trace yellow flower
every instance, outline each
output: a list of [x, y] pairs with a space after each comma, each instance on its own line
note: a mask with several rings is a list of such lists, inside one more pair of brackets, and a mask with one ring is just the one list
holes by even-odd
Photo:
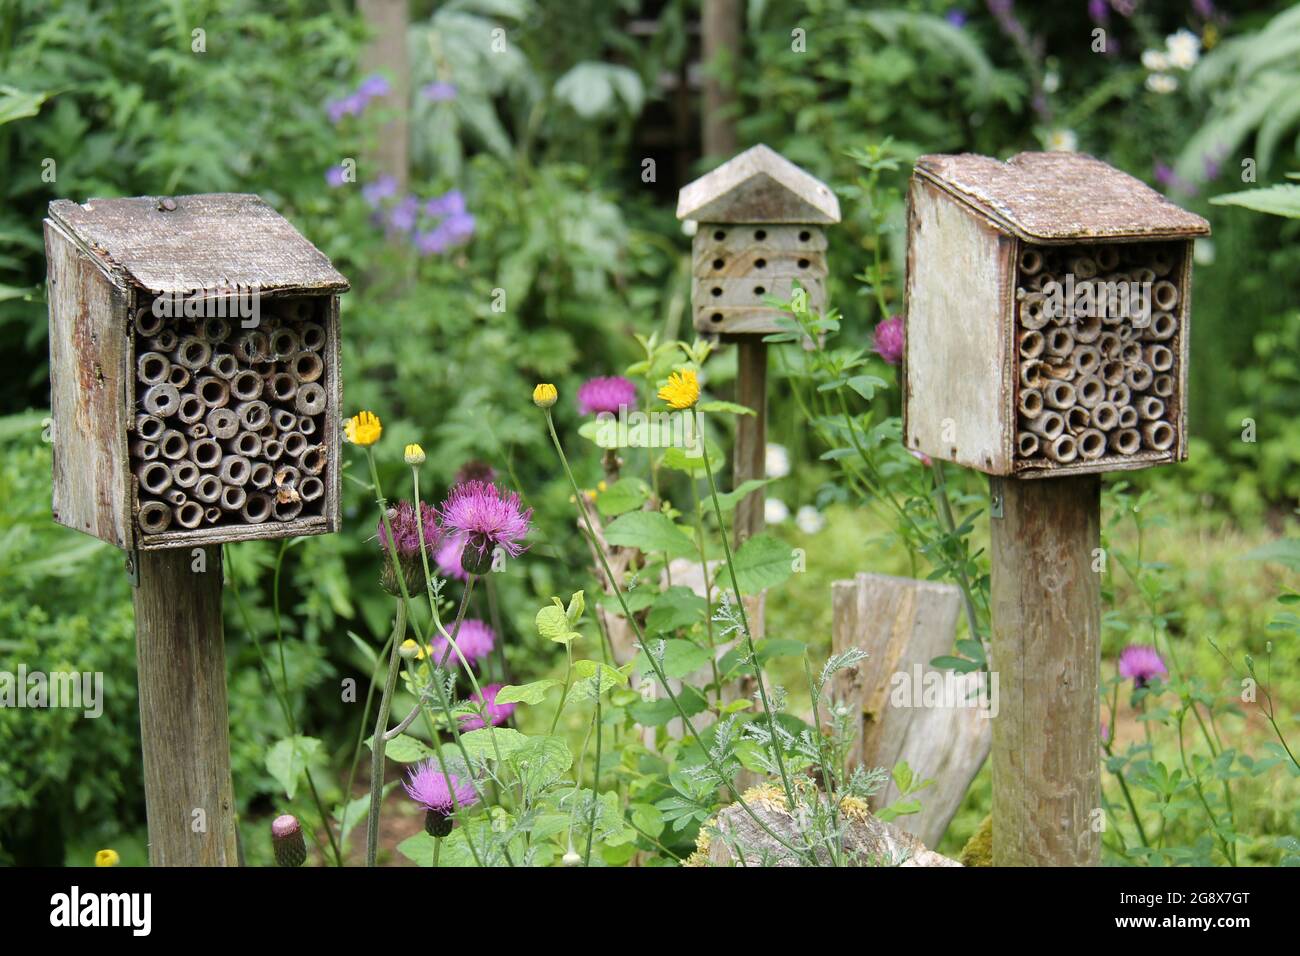
[[112, 867], [117, 865], [120, 860], [119, 854], [115, 851], [111, 849], [100, 849], [95, 856], [95, 865], [98, 867]]
[[555, 404], [558, 398], [558, 391], [554, 385], [543, 383], [536, 386], [533, 393], [533, 400], [536, 405], [541, 408], [549, 408]]
[[426, 460], [425, 452], [419, 444], [409, 444], [405, 446], [404, 457], [406, 463], [413, 466], [423, 464]]
[[399, 647], [399, 655], [405, 660], [419, 659], [423, 659], [423, 649], [415, 640], [407, 638]]
[[345, 424], [345, 435], [348, 441], [354, 444], [368, 447], [374, 445], [380, 438], [382, 434], [382, 425], [378, 417], [368, 411], [362, 411], [355, 416], [347, 420]]
[[700, 395], [700, 389], [696, 374], [692, 369], [683, 369], [675, 371], [671, 374], [666, 385], [658, 391], [658, 397], [668, 403], [673, 409], [682, 410], [690, 408], [696, 404]]

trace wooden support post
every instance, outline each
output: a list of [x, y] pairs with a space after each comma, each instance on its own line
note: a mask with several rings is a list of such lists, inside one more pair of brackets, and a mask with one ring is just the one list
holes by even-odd
[[[755, 336], [742, 336], [738, 343], [738, 373], [736, 391], [737, 402], [755, 411], [755, 415], [738, 415], [733, 464], [733, 488], [750, 479], [761, 479], [765, 476], [767, 400], [766, 389], [768, 354], [767, 345]], [[736, 547], [765, 529], [765, 491], [761, 487], [745, 497], [736, 508], [733, 533]], [[744, 599], [753, 638], [757, 641], [765, 635], [765, 593], [760, 593]], [[742, 680], [742, 697], [753, 691], [752, 680]]]
[[702, 57], [704, 69], [702, 115], [703, 152], [707, 157], [729, 156], [736, 151], [738, 144], [734, 111], [736, 99], [735, 77], [742, 39], [742, 0], [704, 0], [701, 19]]
[[1099, 749], [1100, 581], [1093, 565], [1100, 529], [1100, 479], [1098, 474], [1033, 480], [992, 478], [992, 667], [1000, 677], [1000, 713], [993, 722], [993, 861], [995, 865], [1098, 865], [1100, 857], [1100, 833], [1094, 829], [1100, 812]]
[[140, 552], [133, 557], [138, 580], [135, 595], [140, 720], [151, 865], [160, 866], [238, 866], [235, 808], [229, 756], [229, 728], [222, 618], [222, 564], [219, 546]]

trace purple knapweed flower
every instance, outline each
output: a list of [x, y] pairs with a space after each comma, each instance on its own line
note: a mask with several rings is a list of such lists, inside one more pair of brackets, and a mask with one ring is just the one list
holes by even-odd
[[606, 412], [617, 416], [621, 408], [635, 405], [636, 392], [634, 383], [621, 376], [591, 378], [577, 390], [577, 403], [580, 414], [586, 415]]
[[493, 551], [498, 548], [514, 558], [525, 551], [523, 540], [529, 532], [532, 508], [524, 509], [517, 493], [503, 490], [494, 484], [481, 481], [471, 481], [454, 486], [439, 510], [439, 516], [447, 533], [465, 535], [466, 541], [460, 562], [467, 572], [481, 574], [490, 569]]
[[[484, 661], [495, 647], [496, 634], [487, 623], [479, 619], [467, 618], [461, 622], [460, 628], [455, 634], [455, 642], [461, 653], [472, 665]], [[458, 666], [459, 659], [447, 640], [440, 635], [433, 640], [433, 660], [440, 665]]]
[[878, 324], [875, 329], [873, 348], [889, 365], [899, 365], [903, 356], [904, 344], [904, 338], [903, 319], [901, 315], [896, 315]]
[[1166, 667], [1157, 651], [1153, 647], [1142, 645], [1130, 645], [1123, 650], [1119, 659], [1118, 670], [1122, 677], [1133, 680], [1135, 688], [1145, 688], [1154, 677], [1162, 677], [1167, 675]]
[[[436, 509], [427, 503], [421, 502], [420, 518], [417, 523], [414, 506], [408, 501], [401, 501], [389, 511], [388, 519], [391, 526], [396, 550], [399, 556], [420, 555], [420, 531], [422, 527], [425, 544], [431, 551], [437, 546], [439, 537], [438, 517]], [[389, 547], [387, 533], [382, 519], [378, 525], [378, 537], [382, 549], [387, 552]]]
[[384, 174], [362, 188], [362, 195], [366, 202], [373, 208], [378, 208], [383, 200], [395, 195], [397, 188], [396, 179], [390, 175]]
[[457, 87], [449, 82], [438, 81], [423, 86], [420, 91], [424, 98], [432, 102], [447, 102], [457, 99]]
[[304, 838], [300, 824], [296, 817], [291, 814], [284, 814], [277, 817], [272, 823], [271, 827], [274, 857], [278, 866], [286, 867], [299, 867], [305, 862], [307, 854]]
[[466, 581], [468, 576], [462, 565], [462, 556], [466, 539], [464, 535], [449, 535], [443, 541], [436, 553], [435, 558], [439, 573], [444, 577], [462, 581]]
[[409, 797], [426, 810], [425, 829], [429, 835], [439, 838], [447, 836], [453, 829], [451, 814], [459, 807], [467, 807], [477, 802], [477, 794], [471, 782], [464, 781], [431, 759], [416, 765], [411, 770], [407, 781], [403, 781], [403, 786]]
[[[516, 708], [515, 703], [496, 704], [496, 698], [497, 694], [503, 685], [498, 683], [486, 685], [482, 689], [482, 698], [477, 693], [471, 696], [472, 701], [483, 704], [483, 709], [491, 724], [495, 726], [503, 723], [512, 715]], [[487, 726], [483, 719], [476, 714], [461, 715], [461, 729], [465, 732]]]

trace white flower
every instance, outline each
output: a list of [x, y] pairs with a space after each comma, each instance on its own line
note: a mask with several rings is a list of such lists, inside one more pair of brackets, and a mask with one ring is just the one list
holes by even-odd
[[788, 450], [783, 446], [778, 444], [769, 444], [766, 449], [765, 456], [765, 473], [767, 478], [779, 479], [789, 475], [791, 468]]
[[1053, 151], [1073, 152], [1077, 150], [1078, 143], [1077, 136], [1071, 129], [1055, 129], [1048, 133], [1046, 139], [1046, 150]]
[[1194, 262], [1198, 265], [1207, 266], [1212, 265], [1215, 260], [1215, 246], [1213, 240], [1209, 239], [1199, 238], [1194, 240], [1193, 251]]
[[779, 499], [773, 498], [767, 498], [765, 504], [765, 512], [764, 516], [766, 524], [780, 524], [786, 521], [789, 517], [789, 509], [787, 505]]
[[692, 237], [698, 232], [698, 222], [694, 220], [688, 219], [682, 222], [682, 231], [687, 237]]
[[1201, 42], [1197, 35], [1186, 29], [1181, 29], [1166, 38], [1169, 62], [1178, 69], [1189, 70], [1199, 61]]
[[1042, 84], [1044, 93], [1052, 94], [1058, 91], [1060, 84], [1060, 76], [1058, 72], [1054, 71], [1049, 71], [1044, 74]]
[[1170, 59], [1164, 51], [1154, 50], [1147, 50], [1142, 53], [1141, 60], [1143, 67], [1152, 72], [1161, 72], [1170, 68]]
[[1161, 73], [1153, 73], [1148, 76], [1145, 84], [1148, 90], [1155, 93], [1163, 95], [1172, 93], [1178, 89], [1178, 80], [1174, 77], [1170, 75]]
[[824, 528], [826, 522], [822, 514], [814, 507], [810, 505], [803, 505], [797, 511], [795, 521], [799, 529], [807, 534], [816, 534]]

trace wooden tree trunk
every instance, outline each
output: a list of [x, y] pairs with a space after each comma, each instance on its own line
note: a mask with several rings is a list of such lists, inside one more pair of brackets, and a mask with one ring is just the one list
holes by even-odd
[[[146, 803], [151, 863], [156, 866], [238, 866], [235, 808], [229, 758], [229, 728], [221, 602], [222, 570], [220, 547], [142, 552], [138, 554], [139, 585], [135, 590], [139, 700]], [[195, 571], [201, 556], [205, 570]]]
[[410, 78], [406, 41], [409, 19], [408, 0], [358, 0], [358, 8], [373, 36], [362, 55], [362, 67], [367, 74], [380, 73], [388, 77], [392, 84], [392, 93], [384, 100], [384, 108], [395, 112], [394, 117], [384, 125], [371, 156], [367, 157], [371, 169], [360, 178], [370, 180], [381, 174], [391, 175], [397, 181], [397, 195], [405, 195], [408, 179]]
[[993, 727], [993, 865], [1098, 865], [1101, 835], [1092, 828], [1099, 815], [1098, 684], [1100, 649], [1100, 587], [1098, 573], [1093, 570], [1094, 552], [1099, 546], [1100, 480], [1097, 474], [1036, 480], [992, 479], [994, 502], [1001, 498], [1002, 517], [992, 516], [992, 666], [1000, 675], [1001, 711]]
[[701, 21], [703, 50], [702, 55], [705, 77], [703, 82], [702, 125], [703, 151], [709, 157], [730, 157], [738, 148], [734, 110], [736, 98], [734, 79], [741, 46], [742, 0], [704, 0]]

